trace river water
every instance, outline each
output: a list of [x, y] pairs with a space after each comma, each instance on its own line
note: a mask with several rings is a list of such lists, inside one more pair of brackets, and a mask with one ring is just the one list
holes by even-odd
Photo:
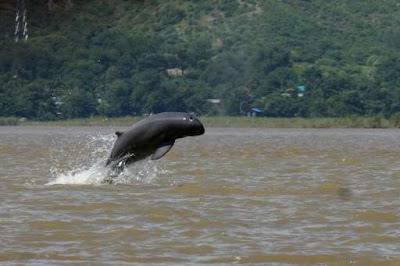
[[252, 263], [348, 265], [352, 263], [384, 265], [400, 265], [400, 130], [338, 129], [229, 129], [207, 128], [205, 135], [177, 140], [171, 151], [159, 161], [145, 161], [131, 166], [115, 180], [114, 184], [102, 184], [107, 172], [103, 165], [115, 140], [114, 131], [122, 129], [115, 127], [0, 127], [0, 264], [113, 264], [117, 265], [144, 262], [165, 264], [216, 263], [221, 264]]

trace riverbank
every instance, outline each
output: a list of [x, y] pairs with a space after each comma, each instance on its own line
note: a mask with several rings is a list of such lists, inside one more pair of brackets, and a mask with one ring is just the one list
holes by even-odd
[[[260, 117], [200, 117], [200, 119], [206, 127], [224, 127], [247, 128], [400, 128], [400, 115], [387, 119], [381, 116], [367, 117], [328, 118], [282, 118]], [[24, 119], [12, 118], [0, 118], [0, 125], [7, 126], [15, 126], [19, 125], [24, 126], [97, 126], [129, 126], [144, 118], [136, 116], [128, 116], [126, 117], [111, 118], [105, 117], [96, 117], [77, 119], [50, 121], [32, 121]]]

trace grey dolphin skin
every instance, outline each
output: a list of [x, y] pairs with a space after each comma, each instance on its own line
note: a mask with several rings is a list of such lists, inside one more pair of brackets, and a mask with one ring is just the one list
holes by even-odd
[[152, 115], [135, 124], [128, 130], [124, 132], [118, 131], [115, 133], [118, 136], [106, 165], [110, 165], [112, 169], [118, 168], [121, 169], [126, 165], [146, 158], [150, 156], [152, 160], [156, 160], [164, 156], [172, 147], [176, 139], [188, 136], [195, 136], [204, 134], [204, 127], [197, 117], [191, 114], [180, 112], [166, 112]]

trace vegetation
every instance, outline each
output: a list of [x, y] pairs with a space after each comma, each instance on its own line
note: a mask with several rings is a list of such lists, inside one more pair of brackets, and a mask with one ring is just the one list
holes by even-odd
[[[228, 117], [224, 116], [201, 117], [200, 119], [206, 128], [213, 127], [256, 128], [400, 128], [400, 115], [396, 115], [397, 119], [385, 119], [382, 115], [370, 117], [353, 117], [331, 118], [303, 118], [299, 117], [287, 118], [261, 117], [254, 117], [232, 116]], [[32, 126], [99, 126], [128, 127], [144, 118], [136, 116], [112, 117], [100, 117], [80, 118], [64, 120], [48, 121], [39, 121], [23, 120], [18, 122], [19, 125]], [[2, 121], [0, 118], [0, 126]]]
[[[0, 8], [0, 32], [5, 38], [0, 38], [0, 117], [22, 117], [38, 120], [54, 120], [100, 116], [115, 117], [165, 111], [189, 111], [208, 116], [234, 116], [246, 114], [254, 107], [264, 110], [262, 115], [273, 117], [348, 117], [365, 116], [378, 121], [399, 121], [400, 101], [400, 6], [397, 0], [339, 0], [333, 1], [311, 0], [190, 0], [158, 1], [88, 0], [27, 0], [29, 31], [29, 41], [14, 42], [14, 12]], [[298, 86], [305, 86], [304, 96], [299, 98]], [[222, 99], [218, 105], [206, 99]]]
[[19, 119], [15, 117], [0, 117], [0, 126], [16, 126], [20, 124], [20, 119]]

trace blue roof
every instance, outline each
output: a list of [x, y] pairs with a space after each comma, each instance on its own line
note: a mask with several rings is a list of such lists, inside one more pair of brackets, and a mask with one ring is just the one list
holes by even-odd
[[306, 86], [299, 86], [297, 87], [300, 92], [304, 92], [306, 90]]

